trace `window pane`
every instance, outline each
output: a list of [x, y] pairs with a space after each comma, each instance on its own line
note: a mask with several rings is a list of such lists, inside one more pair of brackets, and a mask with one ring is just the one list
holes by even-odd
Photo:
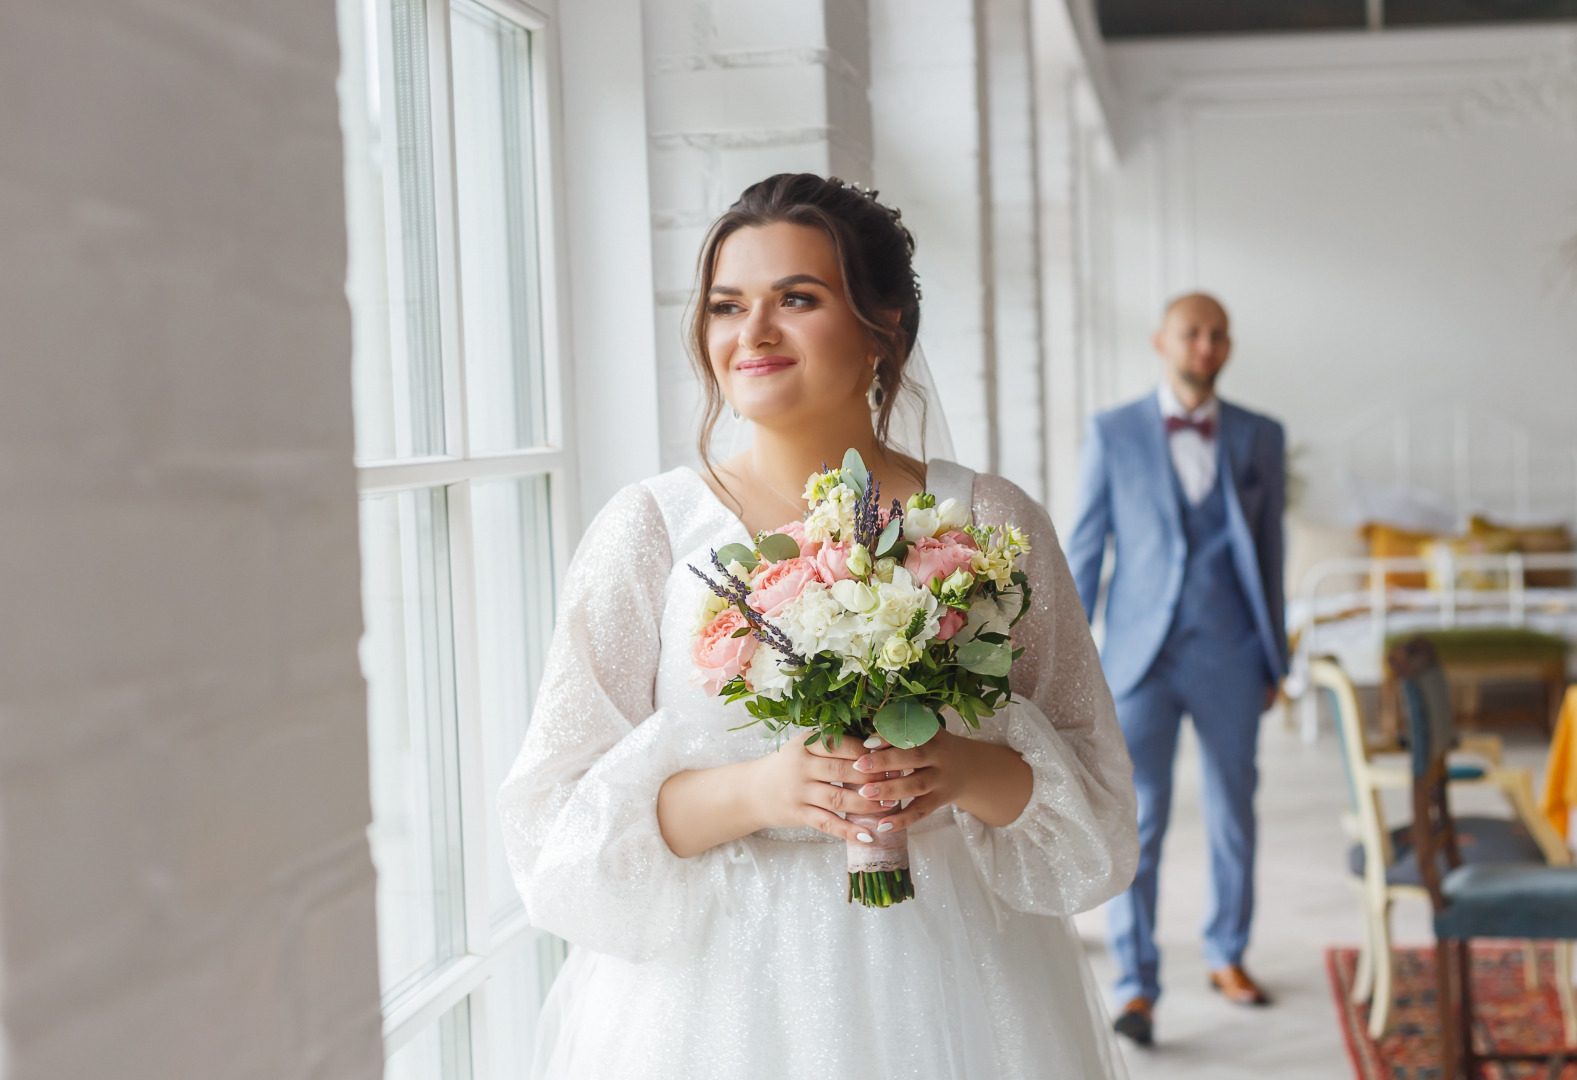
[[496, 920], [518, 911], [520, 902], [507, 865], [496, 803], [497, 792], [521, 747], [552, 629], [554, 576], [548, 477], [473, 483], [471, 500], [474, 522], [481, 722], [484, 741], [490, 908]]
[[381, 975], [386, 996], [463, 950], [464, 939], [450, 580], [445, 495], [441, 488], [367, 497], [360, 503], [365, 632], [361, 645], [362, 666], [368, 682], [373, 823], [368, 836], [378, 873], [377, 902]]
[[469, 441], [475, 452], [491, 452], [543, 444], [546, 439], [532, 115], [530, 34], [470, 0], [455, 0], [451, 11], [458, 222]]
[[493, 1077], [506, 1078], [530, 1076], [538, 1019], [545, 995], [563, 961], [564, 942], [545, 934], [533, 933], [530, 940], [516, 945], [510, 957], [488, 984], [489, 1036]]
[[353, 318], [353, 391], [357, 456], [364, 461], [442, 454], [445, 450], [428, 54], [423, 0], [338, 0], [343, 66], [340, 82], [342, 123], [345, 138], [348, 250], [347, 294]]
[[423, 1031], [386, 1061], [384, 1080], [472, 1080], [470, 1001], [466, 999], [440, 1018], [439, 1022]]

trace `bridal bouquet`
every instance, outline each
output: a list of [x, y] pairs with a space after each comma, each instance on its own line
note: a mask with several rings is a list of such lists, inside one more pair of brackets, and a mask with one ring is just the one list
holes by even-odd
[[[754, 538], [753, 545], [731, 544], [712, 553], [709, 572], [690, 566], [711, 590], [698, 622], [693, 652], [698, 685], [731, 701], [744, 700], [752, 719], [778, 736], [793, 725], [813, 729], [806, 742], [835, 746], [844, 735], [907, 749], [922, 745], [938, 732], [948, 711], [973, 728], [1010, 698], [1009, 671], [1016, 656], [1010, 631], [1028, 608], [1032, 588], [1016, 562], [1030, 547], [1016, 526], [973, 525], [968, 506], [922, 493], [883, 509], [878, 485], [856, 451], [849, 450], [840, 468], [811, 475], [805, 490], [807, 516]], [[848, 900], [883, 908], [914, 896], [905, 830], [879, 834], [876, 818], [855, 817], [864, 842], [848, 844]]]

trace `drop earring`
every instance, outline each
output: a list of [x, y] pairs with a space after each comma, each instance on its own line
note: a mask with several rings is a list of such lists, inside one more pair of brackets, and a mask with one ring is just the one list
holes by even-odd
[[875, 412], [880, 410], [884, 399], [884, 392], [880, 380], [879, 374], [874, 374], [866, 396], [870, 411]]
[[737, 424], [741, 424], [744, 422], [744, 418], [741, 412], [736, 407], [730, 406], [730, 409], [733, 421]]

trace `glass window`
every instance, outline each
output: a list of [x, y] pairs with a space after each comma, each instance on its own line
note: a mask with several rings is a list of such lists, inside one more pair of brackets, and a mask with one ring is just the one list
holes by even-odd
[[541, 60], [546, 26], [509, 0], [337, 0], [343, 55], [341, 82], [349, 245], [347, 290], [354, 321], [353, 382], [361, 519], [365, 633], [360, 654], [368, 685], [372, 825], [388, 1080], [520, 1076], [529, 1070], [537, 1009], [563, 954], [562, 944], [528, 926], [507, 865], [496, 807], [497, 792], [524, 738], [549, 639], [563, 545], [555, 543], [562, 493], [573, 487], [573, 461], [552, 439], [567, 408], [545, 345], [549, 340], [542, 267], [554, 265], [544, 246], [542, 140], [545, 82]]

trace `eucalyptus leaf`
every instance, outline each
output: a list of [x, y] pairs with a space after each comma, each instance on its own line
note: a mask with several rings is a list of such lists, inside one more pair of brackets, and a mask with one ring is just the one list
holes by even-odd
[[768, 562], [775, 563], [797, 557], [801, 554], [799, 545], [792, 537], [782, 533], [773, 533], [764, 537], [759, 544], [759, 552]]
[[895, 518], [887, 524], [878, 537], [874, 554], [878, 557], [886, 556], [902, 536], [902, 519]]
[[846, 473], [851, 474], [855, 477], [857, 489], [863, 492], [868, 469], [858, 451], [850, 447], [846, 452], [841, 464], [841, 469]]
[[903, 749], [912, 749], [925, 743], [935, 736], [940, 727], [940, 721], [932, 710], [912, 699], [903, 699], [888, 704], [879, 710], [874, 717], [874, 725], [878, 733], [894, 746]]
[[1011, 649], [1007, 645], [995, 644], [977, 639], [958, 648], [957, 657], [958, 663], [967, 670], [987, 677], [1002, 677], [1008, 675], [1011, 669], [1013, 657]]
[[733, 543], [725, 546], [717, 552], [718, 560], [725, 568], [737, 561], [748, 571], [754, 570], [758, 563], [755, 552], [745, 545], [737, 543]]

